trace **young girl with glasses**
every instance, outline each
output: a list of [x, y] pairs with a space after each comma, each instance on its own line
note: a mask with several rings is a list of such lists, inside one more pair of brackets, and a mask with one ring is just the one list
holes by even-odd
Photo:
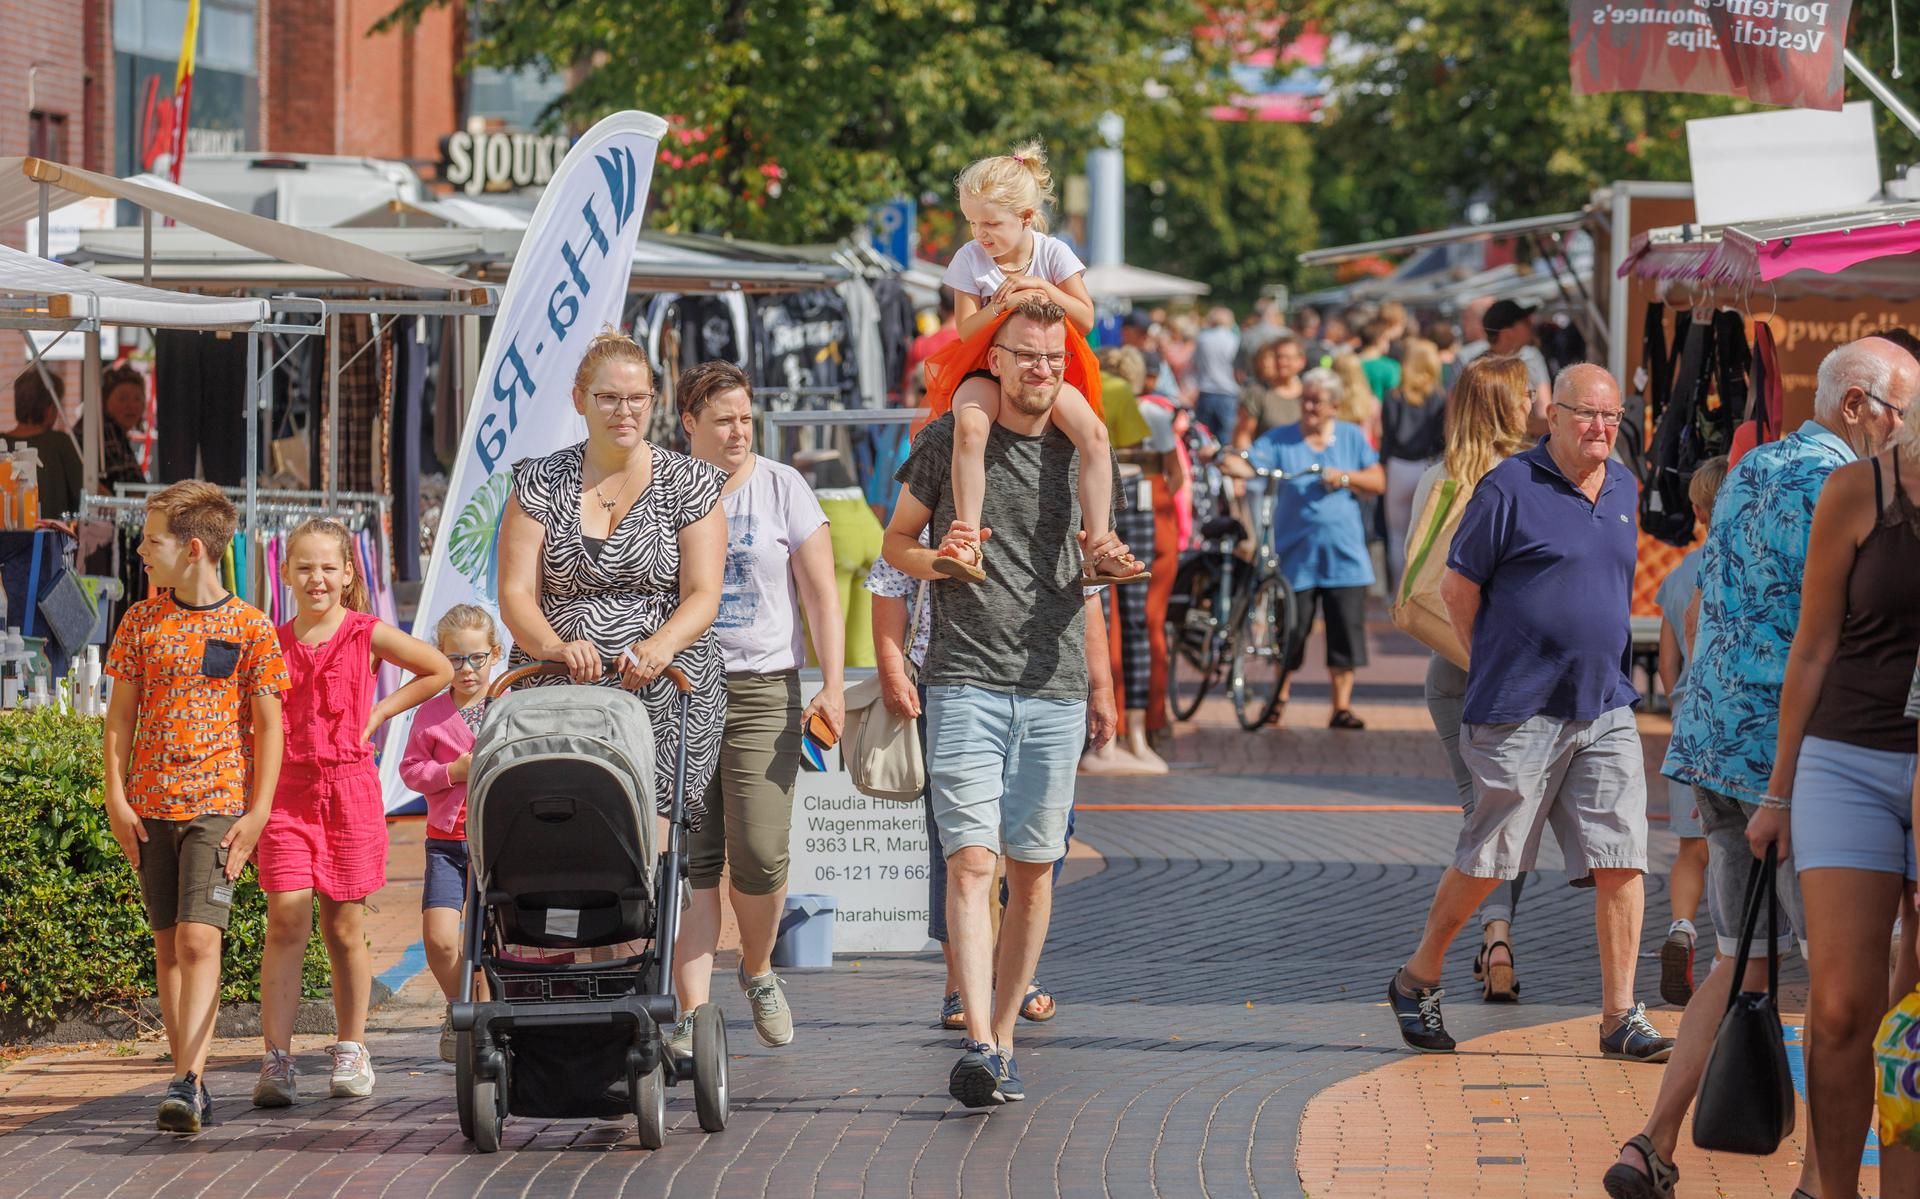
[[[1023, 299], [1037, 293], [1067, 311], [1070, 349], [1085, 352], [1085, 335], [1094, 325], [1094, 306], [1083, 277], [1086, 269], [1066, 243], [1048, 235], [1044, 208], [1052, 198], [1052, 180], [1042, 143], [1033, 140], [1008, 154], [975, 161], [956, 180], [959, 204], [973, 236], [953, 257], [942, 281], [954, 290], [957, 326], [963, 340], [952, 349], [973, 345], [974, 336], [992, 331]], [[1089, 545], [1108, 531], [1111, 523], [1113, 475], [1107, 428], [1098, 405], [1098, 384], [1084, 388], [1067, 375], [1073, 353], [1057, 358], [1019, 352], [997, 344], [989, 351], [1001, 375], [1036, 383], [1063, 377], [1050, 421], [1072, 441], [1080, 456], [1079, 498]], [[950, 395], [956, 433], [952, 472], [956, 525], [966, 528], [944, 539], [934, 568], [948, 578], [976, 582], [986, 579], [978, 535], [986, 487], [985, 452], [1000, 400], [999, 382], [984, 370], [971, 374]], [[1139, 582], [1149, 575], [1129, 556], [1102, 572], [1100, 560], [1085, 563], [1088, 583]]]
[[[399, 771], [403, 783], [423, 796], [427, 802], [426, 863], [422, 902], [422, 937], [429, 966], [449, 1005], [460, 995], [460, 933], [467, 888], [468, 852], [465, 837], [467, 786], [474, 742], [488, 703], [487, 692], [494, 666], [503, 654], [493, 617], [477, 605], [461, 604], [446, 611], [435, 627], [435, 642], [455, 671], [449, 690], [424, 703], [414, 721]], [[455, 1037], [448, 1015], [443, 1015], [438, 1048], [443, 1062], [455, 1059]]]

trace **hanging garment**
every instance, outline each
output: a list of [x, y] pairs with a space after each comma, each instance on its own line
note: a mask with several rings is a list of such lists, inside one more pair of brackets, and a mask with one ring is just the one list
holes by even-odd
[[1728, 452], [1730, 468], [1748, 451], [1759, 445], [1778, 439], [1782, 435], [1783, 413], [1783, 396], [1776, 348], [1770, 326], [1764, 322], [1755, 322], [1752, 364], [1752, 396], [1748, 407], [1749, 417], [1736, 430]]
[[222, 337], [213, 333], [163, 329], [155, 331], [155, 380], [158, 453], [157, 481], [165, 484], [194, 478], [235, 487], [244, 483], [246, 453], [245, 429], [248, 397], [247, 340], [244, 336]]
[[1648, 472], [1640, 501], [1641, 528], [1655, 538], [1680, 547], [1693, 543], [1695, 522], [1688, 493], [1692, 469], [1700, 459], [1696, 428], [1696, 414], [1703, 406], [1712, 384], [1714, 340], [1711, 322], [1687, 321], [1684, 335], [1675, 327], [1679, 362], [1667, 405], [1655, 416], [1656, 424], [1648, 459]]
[[756, 382], [761, 386], [790, 394], [770, 397], [768, 406], [776, 410], [831, 407], [835, 402], [857, 407], [858, 367], [850, 340], [850, 320], [845, 300], [831, 288], [758, 298], [753, 311]]
[[339, 490], [370, 492], [378, 485], [380, 435], [378, 425], [383, 409], [383, 354], [375, 348], [359, 353], [373, 335], [369, 316], [346, 316], [339, 319], [339, 362], [343, 364], [337, 386], [338, 412], [333, 420], [323, 420], [320, 439], [322, 470], [316, 475], [325, 487], [326, 431], [330, 425], [339, 438], [338, 462], [340, 477], [331, 484]]
[[399, 551], [394, 556], [394, 578], [405, 582], [420, 580], [420, 541], [421, 489], [420, 485], [421, 425], [425, 403], [431, 345], [425, 340], [425, 322], [418, 317], [401, 321], [392, 338], [394, 357], [390, 462], [393, 535]]
[[874, 282], [873, 289], [879, 310], [879, 335], [884, 357], [884, 379], [892, 398], [897, 402], [909, 368], [908, 364], [913, 344], [917, 337], [914, 303], [897, 275], [888, 275]]
[[888, 378], [885, 353], [880, 338], [880, 308], [873, 291], [864, 279], [852, 278], [837, 285], [835, 289], [847, 311], [847, 337], [851, 347], [855, 370], [855, 381], [861, 407], [878, 408], [886, 404]]

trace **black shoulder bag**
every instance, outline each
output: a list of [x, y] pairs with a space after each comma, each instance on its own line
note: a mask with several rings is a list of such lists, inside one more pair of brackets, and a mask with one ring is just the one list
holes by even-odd
[[[1779, 959], [1774, 898], [1777, 847], [1770, 846], [1764, 861], [1755, 861], [1748, 885], [1745, 915], [1728, 1007], [1721, 1022], [1698, 1090], [1693, 1120], [1693, 1141], [1701, 1149], [1763, 1156], [1772, 1154], [1795, 1128], [1795, 1097], [1777, 1005]], [[1766, 992], [1740, 991], [1762, 905], [1767, 909], [1768, 983]]]

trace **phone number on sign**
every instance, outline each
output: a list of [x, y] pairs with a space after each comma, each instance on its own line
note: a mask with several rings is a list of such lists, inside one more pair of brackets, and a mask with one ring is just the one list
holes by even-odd
[[854, 882], [871, 881], [926, 880], [929, 876], [929, 867], [923, 864], [903, 866], [883, 865], [817, 866], [813, 874], [818, 882]]

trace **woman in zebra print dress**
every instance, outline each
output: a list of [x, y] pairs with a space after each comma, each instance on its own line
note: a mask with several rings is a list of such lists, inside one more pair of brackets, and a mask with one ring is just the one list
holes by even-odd
[[[712, 627], [719, 605], [728, 526], [718, 500], [726, 476], [709, 464], [651, 445], [645, 438], [654, 399], [651, 371], [641, 347], [621, 334], [607, 333], [593, 339], [577, 372], [572, 399], [587, 423], [588, 439], [542, 458], [517, 461], [499, 543], [501, 614], [515, 641], [512, 665], [538, 659], [566, 662], [570, 682], [634, 688], [647, 705], [655, 739], [656, 803], [663, 813], [669, 802], [678, 745], [677, 697], [671, 686], [649, 686], [670, 662], [694, 682], [688, 728], [686, 796], [690, 826], [702, 824], [705, 792], [715, 769], [726, 711], [725, 678]], [[602, 659], [624, 656], [617, 673], [603, 672]]]

